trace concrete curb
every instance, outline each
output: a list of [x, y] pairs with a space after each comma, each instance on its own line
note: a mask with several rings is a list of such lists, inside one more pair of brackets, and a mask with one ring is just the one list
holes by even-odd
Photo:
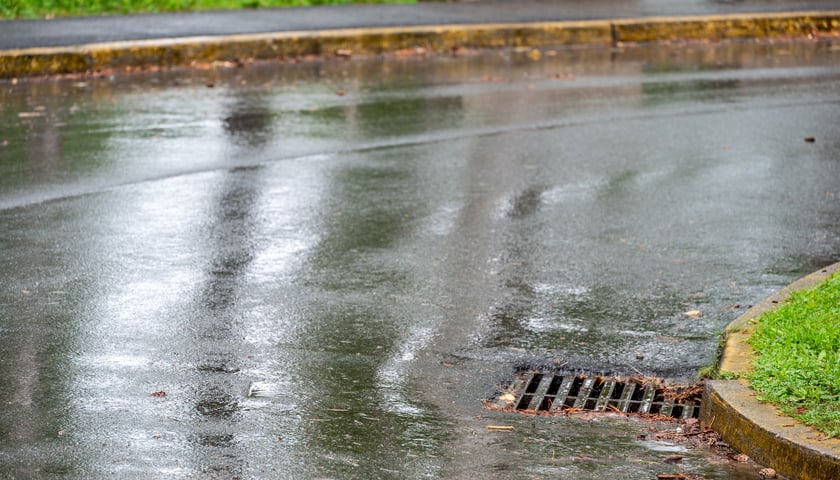
[[[783, 414], [776, 408], [766, 403], [759, 402], [744, 379], [707, 381], [700, 416], [701, 422], [717, 431], [723, 439], [736, 449], [747, 454], [759, 463], [770, 466], [786, 477], [808, 480], [824, 480], [840, 478], [840, 439], [826, 439], [813, 429]], [[726, 342], [721, 359], [720, 371], [738, 374], [748, 373], [752, 368], [750, 361], [754, 353], [747, 341], [752, 332], [755, 319], [764, 313], [774, 309], [793, 292], [810, 288], [840, 270], [840, 262], [800, 279], [754, 306], [727, 326]]]
[[840, 11], [824, 11], [673, 17], [655, 17], [634, 19], [529, 23], [510, 23], [350, 29], [200, 37], [169, 38], [138, 41], [90, 44], [66, 47], [0, 50], [0, 78], [93, 72], [102, 70], [157, 66], [167, 67], [188, 65], [195, 62], [204, 63], [301, 57], [309, 55], [333, 55], [340, 51], [349, 51], [355, 54], [381, 54], [404, 49], [423, 48], [429, 51], [444, 51], [460, 47], [472, 48], [531, 47], [554, 45], [614, 45], [623, 42], [649, 42], [679, 40], [715, 40], [820, 34], [840, 32]]

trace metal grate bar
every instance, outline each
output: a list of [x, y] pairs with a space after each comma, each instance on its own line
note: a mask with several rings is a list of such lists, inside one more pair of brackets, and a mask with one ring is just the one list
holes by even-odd
[[556, 412], [561, 411], [566, 408], [563, 400], [567, 398], [571, 388], [572, 388], [575, 378], [574, 376], [566, 376], [561, 378], [561, 384], [556, 395], [553, 405], [552, 411]]
[[540, 372], [526, 372], [517, 375], [511, 387], [506, 393], [514, 395], [516, 400], [513, 404], [515, 410], [555, 413], [570, 409], [593, 411], [612, 411], [626, 413], [655, 414], [679, 418], [698, 418], [700, 407], [699, 399], [694, 398], [681, 402], [669, 401], [666, 397], [666, 390], [662, 387], [634, 380], [623, 381], [615, 377], [576, 375], [568, 375]]

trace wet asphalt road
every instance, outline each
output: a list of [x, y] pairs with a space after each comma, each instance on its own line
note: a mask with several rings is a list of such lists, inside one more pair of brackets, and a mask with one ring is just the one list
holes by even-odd
[[[757, 478], [754, 468], [731, 465], [709, 451], [651, 441], [646, 422], [618, 417], [530, 418], [484, 410], [481, 403], [519, 367], [534, 363], [687, 379], [712, 360], [721, 329], [747, 306], [805, 273], [838, 260], [840, 242], [840, 43], [815, 43], [544, 51], [537, 61], [526, 52], [497, 52], [449, 58], [342, 61], [0, 83], [0, 478], [649, 478], [679, 471], [714, 479]], [[515, 432], [487, 432], [488, 424], [516, 426]], [[662, 462], [675, 451], [686, 457], [679, 466]], [[683, 314], [701, 309], [699, 320]]]

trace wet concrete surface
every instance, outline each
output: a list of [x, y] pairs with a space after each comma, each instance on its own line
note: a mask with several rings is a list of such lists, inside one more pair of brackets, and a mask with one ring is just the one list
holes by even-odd
[[[519, 366], [546, 365], [687, 380], [713, 359], [722, 328], [749, 305], [805, 273], [836, 261], [840, 245], [840, 61], [840, 43], [823, 41], [808, 43], [557, 50], [485, 53], [455, 57], [368, 59], [0, 83], [0, 461], [3, 478], [648, 478], [679, 471], [708, 478], [757, 478], [756, 469], [731, 464], [709, 451], [648, 440], [648, 422], [608, 415], [585, 418], [534, 418], [485, 410], [479, 399], [491, 397]], [[514, 432], [488, 432], [486, 425], [514, 425]], [[676, 451], [685, 457], [679, 465], [663, 463]]]

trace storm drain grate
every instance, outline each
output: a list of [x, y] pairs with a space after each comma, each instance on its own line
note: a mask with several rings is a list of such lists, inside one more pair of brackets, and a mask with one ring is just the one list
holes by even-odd
[[495, 406], [522, 412], [553, 414], [571, 410], [604, 411], [658, 415], [676, 418], [698, 418], [700, 411], [700, 389], [693, 387], [666, 387], [638, 378], [623, 379], [616, 377], [530, 372], [522, 372], [517, 374], [511, 387], [497, 397]]

